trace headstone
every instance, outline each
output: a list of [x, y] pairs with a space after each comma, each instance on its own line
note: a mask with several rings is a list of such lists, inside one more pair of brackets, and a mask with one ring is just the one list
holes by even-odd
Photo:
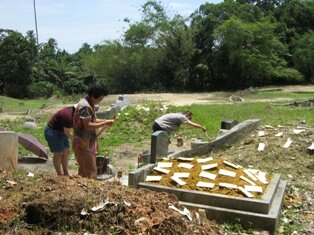
[[13, 171], [17, 168], [18, 162], [18, 137], [15, 132], [7, 131], [0, 131], [0, 171], [2, 170]]
[[224, 129], [229, 130], [238, 124], [238, 121], [234, 120], [225, 120], [221, 122], [221, 129]]
[[162, 156], [167, 156], [168, 152], [169, 139], [169, 135], [168, 132], [164, 131], [157, 131], [153, 133], [151, 137], [151, 156], [150, 163], [155, 163], [157, 155]]
[[103, 119], [110, 119], [117, 115], [123, 108], [131, 104], [131, 103], [127, 96], [125, 95], [121, 95], [117, 98], [119, 99], [113, 104], [111, 106], [109, 109], [103, 112], [96, 112], [97, 117]]

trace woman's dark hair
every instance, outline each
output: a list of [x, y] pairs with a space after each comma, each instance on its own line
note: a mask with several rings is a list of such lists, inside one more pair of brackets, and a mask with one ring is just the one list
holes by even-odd
[[107, 96], [108, 94], [108, 92], [104, 85], [102, 85], [102, 84], [98, 82], [95, 82], [93, 83], [88, 87], [87, 92], [88, 96], [91, 97], [98, 99], [99, 97], [103, 96]]

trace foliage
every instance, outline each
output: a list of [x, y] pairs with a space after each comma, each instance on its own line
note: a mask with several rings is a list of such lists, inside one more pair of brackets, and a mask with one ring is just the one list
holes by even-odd
[[44, 97], [48, 98], [53, 95], [54, 86], [52, 83], [43, 81], [38, 81], [40, 82], [31, 83], [28, 87], [29, 97], [33, 98]]
[[[57, 39], [51, 38], [37, 46], [33, 32], [29, 31], [25, 36], [18, 32], [1, 29], [0, 34], [0, 94], [20, 98], [28, 98], [36, 96], [49, 96], [53, 94], [61, 94], [68, 95], [81, 93], [93, 81], [101, 79], [112, 93], [131, 93], [153, 91], [186, 91], [235, 90], [255, 86], [285, 84], [313, 83], [313, 43], [314, 5], [313, 1], [293, 0], [274, 0], [270, 1], [250, 0], [224, 1], [218, 4], [204, 3], [190, 17], [184, 18], [179, 15], [169, 16], [166, 7], [159, 0], [147, 0], [140, 8], [141, 20], [134, 22], [128, 18], [124, 20], [128, 25], [120, 40], [104, 41], [93, 46], [85, 43], [74, 55], [58, 48]], [[41, 85], [44, 90], [37, 90]]]
[[28, 97], [27, 86], [31, 81], [31, 67], [35, 58], [36, 54], [36, 49], [35, 38], [33, 32], [29, 31], [25, 37], [20, 33], [15, 31], [9, 30], [0, 30], [0, 94], [6, 94], [9, 96], [17, 98], [23, 98]]
[[313, 83], [314, 81], [314, 68], [313, 64], [314, 58], [314, 32], [310, 32], [304, 34], [294, 41], [293, 46], [292, 52], [293, 54], [293, 61], [294, 63], [296, 68], [304, 75], [305, 79], [305, 81], [309, 83]]

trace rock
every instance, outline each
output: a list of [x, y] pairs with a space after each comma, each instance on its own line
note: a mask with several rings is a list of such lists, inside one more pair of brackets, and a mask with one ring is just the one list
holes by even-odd
[[32, 122], [25, 122], [23, 126], [24, 129], [37, 129], [37, 127], [36, 123]]

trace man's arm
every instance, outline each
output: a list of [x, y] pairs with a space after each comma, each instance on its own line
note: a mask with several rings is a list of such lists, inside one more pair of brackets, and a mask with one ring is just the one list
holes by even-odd
[[194, 128], [198, 128], [204, 130], [202, 131], [206, 131], [206, 128], [199, 124], [195, 123], [191, 121], [187, 121], [189, 122], [185, 122], [184, 124], [194, 127]]

